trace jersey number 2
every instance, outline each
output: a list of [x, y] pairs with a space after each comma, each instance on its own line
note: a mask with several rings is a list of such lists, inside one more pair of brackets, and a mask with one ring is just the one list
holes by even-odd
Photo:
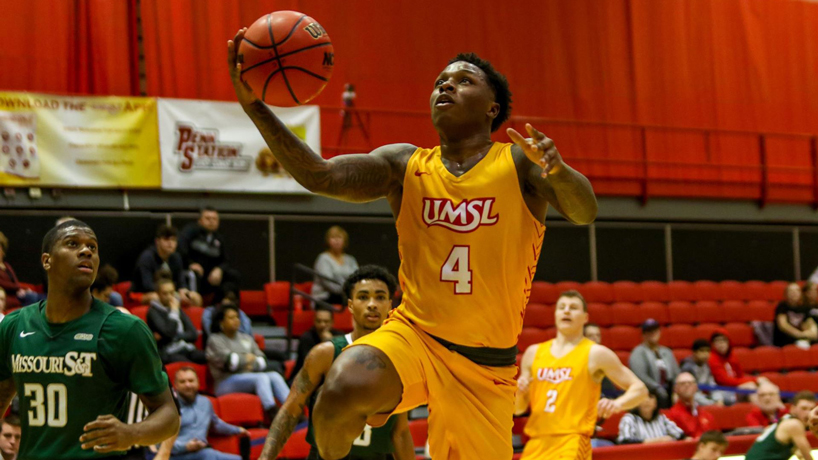
[[46, 421], [49, 427], [64, 427], [67, 423], [67, 387], [63, 384], [55, 383], [46, 385], [44, 392], [43, 385], [34, 383], [26, 383], [24, 386], [24, 396], [30, 398], [28, 414], [29, 420], [29, 426], [37, 427], [46, 425]]
[[454, 294], [472, 294], [472, 273], [470, 269], [470, 246], [454, 246], [441, 269], [441, 273], [440, 277], [441, 281], [450, 282], [454, 282]]
[[555, 405], [558, 394], [558, 390], [550, 390], [546, 393], [547, 399], [544, 411], [548, 413], [554, 413], [556, 408]]

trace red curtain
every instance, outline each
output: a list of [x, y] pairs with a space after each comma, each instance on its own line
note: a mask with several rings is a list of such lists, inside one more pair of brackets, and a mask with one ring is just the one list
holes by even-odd
[[16, 90], [69, 93], [131, 95], [138, 94], [138, 72], [135, 63], [135, 0], [120, 1], [98, 0], [2, 0], [0, 7], [0, 41], [5, 44], [0, 49], [0, 90]]

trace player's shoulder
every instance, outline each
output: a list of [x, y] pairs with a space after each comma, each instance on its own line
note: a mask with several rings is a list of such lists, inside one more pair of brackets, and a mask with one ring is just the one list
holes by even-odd
[[335, 345], [330, 341], [326, 341], [314, 346], [309, 352], [305, 360], [304, 367], [308, 369], [312, 372], [326, 373], [331, 366], [335, 358]]
[[36, 311], [37, 307], [37, 304], [29, 305], [29, 306], [17, 309], [5, 315], [0, 323], [0, 328], [5, 329], [11, 328], [15, 327], [18, 322], [23, 318], [27, 317], [32, 309]]
[[594, 343], [590, 346], [589, 355], [589, 360], [595, 363], [600, 364], [607, 364], [616, 362], [620, 362], [618, 357], [614, 351], [607, 347], [600, 344]]
[[123, 312], [107, 304], [102, 304], [101, 308], [103, 312], [108, 315], [103, 325], [103, 331], [110, 333], [119, 333], [123, 334], [140, 324], [147, 326], [140, 318], [134, 315]]

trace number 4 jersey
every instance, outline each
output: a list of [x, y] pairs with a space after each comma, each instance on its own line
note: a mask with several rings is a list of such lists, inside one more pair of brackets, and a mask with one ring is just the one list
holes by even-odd
[[164, 392], [168, 385], [153, 337], [146, 325], [136, 317], [124, 314], [108, 305], [94, 299], [89, 312], [76, 320], [59, 324], [47, 323], [45, 316], [45, 301], [11, 312], [0, 324], [0, 380], [14, 379], [19, 398], [22, 434], [18, 459], [77, 459], [103, 457], [92, 450], [82, 450], [80, 440], [84, 425], [103, 415], [111, 414], [126, 422], [129, 406], [129, 392], [152, 395]]
[[523, 317], [542, 244], [545, 226], [534, 218], [524, 202], [510, 144], [495, 143], [485, 157], [459, 178], [450, 173], [442, 163], [440, 148], [416, 150], [409, 160], [404, 178], [401, 208], [396, 224], [399, 237], [400, 281], [404, 294], [402, 303], [397, 311], [425, 332], [456, 344], [474, 347], [509, 348], [515, 345], [522, 328]]

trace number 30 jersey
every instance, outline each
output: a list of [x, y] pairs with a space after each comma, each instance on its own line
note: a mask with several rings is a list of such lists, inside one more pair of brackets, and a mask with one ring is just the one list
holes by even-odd
[[522, 326], [524, 313], [541, 249], [545, 226], [536, 220], [524, 202], [510, 144], [494, 143], [487, 155], [466, 173], [458, 177], [450, 173], [442, 163], [440, 148], [417, 149], [409, 160], [404, 178], [401, 208], [396, 223], [401, 261], [399, 276], [404, 300], [395, 313], [404, 316], [423, 331], [457, 344], [474, 347], [509, 348], [516, 345]]

